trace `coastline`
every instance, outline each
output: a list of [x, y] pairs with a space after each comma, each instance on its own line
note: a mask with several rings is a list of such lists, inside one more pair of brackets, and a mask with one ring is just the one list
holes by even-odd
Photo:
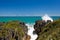
[[[2, 37], [2, 39], [10, 40], [11, 37], [13, 39], [15, 40], [14, 38], [15, 38], [15, 36], [17, 37], [18, 36], [18, 40], [22, 39], [21, 40], [32, 40], [33, 39], [33, 40], [40, 40], [41, 39], [43, 40], [43, 37], [42, 38], [40, 38], [40, 35], [42, 36], [43, 35], [45, 34], [45, 32], [43, 33], [43, 30], [45, 29], [46, 26], [48, 26], [49, 27], [50, 20], [48, 20], [48, 22], [47, 22], [46, 26], [45, 25], [41, 26], [43, 29], [42, 29], [42, 32], [41, 31], [40, 25], [41, 25], [45, 23], [44, 21], [41, 20], [41, 18], [39, 19], [39, 17], [36, 17], [34, 18], [34, 17], [33, 18], [31, 17], [31, 20], [29, 16], [28, 18], [24, 18], [22, 17], [22, 19], [24, 19], [25, 22], [22, 22], [22, 21], [21, 22], [19, 18], [16, 18], [16, 19], [19, 19], [19, 20], [15, 20], [14, 17], [13, 18], [14, 20], [11, 20], [11, 17], [10, 18], [8, 17], [8, 18], [6, 18], [6, 20], [4, 18], [1, 20], [1, 18], [0, 19], [2, 22], [0, 22], [0, 28], [3, 28], [0, 30], [0, 37]], [[17, 35], [16, 35], [16, 32], [13, 32], [13, 34], [15, 35], [14, 37], [12, 37], [10, 35], [12, 35], [12, 34], [8, 34], [8, 36], [10, 36], [9, 39], [7, 39], [7, 35], [5, 34], [5, 36], [3, 34], [2, 32], [3, 32], [3, 30], [5, 30], [4, 33], [5, 33], [6, 30], [8, 33], [10, 33], [11, 31], [15, 31], [15, 30], [19, 31], [17, 32]], [[51, 25], [53, 23], [53, 24], [55, 24], [54, 21], [56, 21], [57, 24], [56, 25], [58, 25], [58, 24], [60, 25], [59, 23], [60, 21], [58, 21], [58, 22], [56, 21], [57, 19], [55, 20], [50, 24]], [[38, 35], [38, 37], [36, 39], [33, 39], [34, 34]], [[29, 31], [28, 26], [32, 31]], [[7, 22], [2, 21], [3, 19], [8, 22]], [[29, 33], [29, 32], [32, 32], [32, 34]], [[52, 28], [49, 28], [49, 30]], [[3, 35], [4, 37], [1, 36]], [[11, 20], [10, 22], [9, 20]], [[59, 28], [58, 30], [60, 30]], [[41, 33], [43, 33], [42, 35]], [[49, 33], [49, 32], [46, 32]], [[6, 38], [3, 38], [6, 37]], [[8, 19], [9, 18], [9, 20]], [[36, 20], [36, 19], [38, 19]], [[28, 24], [26, 25], [26, 24]], [[19, 26], [19, 25], [21, 25]], [[31, 26], [33, 26], [31, 27]], [[32, 28], [34, 28], [32, 29]], [[10, 30], [12, 30], [10, 31]], [[21, 35], [19, 36], [19, 35]], [[31, 38], [32, 37], [32, 39]], [[59, 19], [58, 19], [59, 20]], [[8, 20], [8, 21], [7, 20]], [[55, 26], [54, 26], [55, 27]], [[16, 29], [15, 28], [16, 28]], [[10, 30], [9, 30], [10, 29]], [[17, 29], [18, 29], [18, 30]], [[34, 30], [33, 30], [34, 29]], [[8, 31], [7, 31], [8, 30]], [[9, 32], [8, 32], [9, 31]], [[29, 31], [29, 32], [28, 31]], [[41, 32], [41, 33], [40, 33]], [[27, 34], [28, 33], [28, 34]], [[57, 35], [57, 34], [56, 34]], [[32, 36], [33, 35], [33, 36]], [[52, 35], [53, 36], [53, 35]], [[35, 37], [34, 38], [35, 38]]]

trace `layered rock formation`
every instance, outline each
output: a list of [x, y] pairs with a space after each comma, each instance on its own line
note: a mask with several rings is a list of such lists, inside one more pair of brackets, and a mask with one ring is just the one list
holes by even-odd
[[23, 22], [15, 21], [11, 21], [7, 22], [3, 23], [4, 22], [0, 23], [0, 40], [24, 40], [28, 39], [29, 35], [28, 37], [27, 32], [28, 31], [27, 27]]
[[56, 20], [52, 22], [50, 21], [46, 21], [48, 22], [42, 21], [40, 20], [36, 21], [35, 26], [34, 24], [35, 33], [37, 33], [38, 37], [36, 40], [60, 40], [60, 19], [58, 20]]

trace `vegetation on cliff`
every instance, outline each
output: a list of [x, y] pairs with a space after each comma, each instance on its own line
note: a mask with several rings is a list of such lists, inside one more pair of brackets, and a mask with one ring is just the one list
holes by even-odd
[[56, 20], [52, 22], [47, 22], [47, 23], [43, 21], [36, 21], [35, 25], [34, 26], [36, 34], [37, 32], [38, 38], [35, 40], [60, 40], [60, 19], [58, 20]]
[[24, 36], [28, 35], [27, 34], [27, 30], [28, 31], [27, 27], [23, 22], [15, 21], [8, 21], [10, 22], [0, 23], [0, 40], [23, 40]]

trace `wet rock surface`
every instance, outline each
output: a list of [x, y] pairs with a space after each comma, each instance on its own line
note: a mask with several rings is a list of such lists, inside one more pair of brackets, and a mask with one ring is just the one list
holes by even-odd
[[52, 23], [49, 19], [47, 22], [39, 20], [35, 22], [34, 29], [36, 30], [34, 31], [38, 36], [39, 37], [35, 40], [60, 40], [60, 30], [59, 32], [60, 28], [60, 19], [58, 20], [54, 20]]

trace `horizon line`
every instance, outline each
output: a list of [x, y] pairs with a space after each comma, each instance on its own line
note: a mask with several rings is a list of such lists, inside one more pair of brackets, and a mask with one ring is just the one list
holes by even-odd
[[[7, 17], [12, 16], [10, 17], [17, 16], [15, 17], [21, 16], [25, 16], [23, 15], [17, 15], [19, 16], [15, 15], [0, 15], [0, 17], [3, 16], [9, 16]], [[27, 16], [39, 16], [39, 15], [24, 15]], [[50, 15], [51, 16], [60, 16], [58, 15]], [[44, 16], [45, 15], [41, 15], [40, 16]], [[49, 15], [48, 15], [48, 16], [49, 16]]]

